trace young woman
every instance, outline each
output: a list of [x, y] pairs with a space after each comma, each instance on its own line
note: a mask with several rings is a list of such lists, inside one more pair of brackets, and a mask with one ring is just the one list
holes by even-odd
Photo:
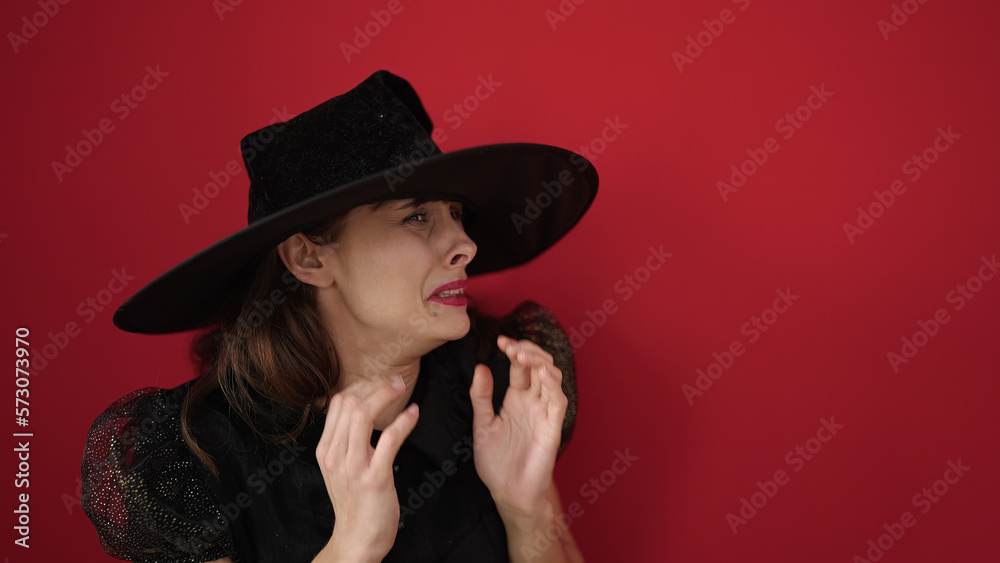
[[380, 70], [354, 89], [296, 117], [245, 137], [242, 146], [250, 182], [249, 226], [177, 266], [132, 296], [115, 314], [115, 325], [132, 332], [162, 333], [213, 325], [193, 345], [203, 368], [198, 378], [171, 390], [148, 388], [126, 395], [103, 412], [91, 429], [83, 462], [84, 505], [109, 555], [139, 561], [581, 561], [570, 531], [558, 523], [563, 510], [552, 476], [555, 459], [571, 435], [576, 408], [572, 350], [552, 313], [529, 301], [501, 320], [484, 317], [468, 306], [467, 277], [524, 263], [555, 242], [577, 222], [595, 197], [598, 176], [584, 158], [559, 148], [527, 144], [495, 145], [442, 154], [432, 140], [432, 125], [411, 86], [400, 78]]

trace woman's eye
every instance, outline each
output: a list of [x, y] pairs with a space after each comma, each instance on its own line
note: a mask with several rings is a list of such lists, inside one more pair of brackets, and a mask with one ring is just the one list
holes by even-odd
[[[427, 210], [419, 210], [408, 216], [406, 218], [403, 222], [429, 222]], [[452, 218], [456, 220], [462, 220], [463, 216], [463, 210], [455, 208], [452, 208], [450, 212]]]

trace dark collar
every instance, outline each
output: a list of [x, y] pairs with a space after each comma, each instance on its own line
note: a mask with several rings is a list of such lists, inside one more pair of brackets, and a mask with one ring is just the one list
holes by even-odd
[[[419, 404], [420, 416], [417, 424], [403, 445], [424, 455], [434, 466], [439, 467], [446, 461], [456, 462], [458, 458], [466, 459], [472, 448], [473, 433], [471, 423], [473, 414], [469, 392], [476, 363], [478, 340], [474, 332], [470, 331], [463, 339], [445, 343], [422, 358], [420, 372], [410, 402]], [[488, 363], [494, 378], [494, 407], [498, 411], [509, 383], [510, 360], [501, 355]], [[322, 433], [324, 417], [320, 414], [314, 416], [296, 441], [314, 452]], [[372, 445], [376, 444], [381, 432], [377, 430], [373, 432]], [[311, 463], [316, 464], [315, 456], [309, 456]]]
[[[463, 452], [471, 451], [473, 437], [472, 424], [473, 414], [469, 392], [476, 363], [478, 340], [474, 332], [470, 331], [466, 336], [459, 340], [447, 342], [422, 358], [420, 372], [410, 402], [419, 404], [420, 416], [417, 425], [404, 443], [425, 455], [437, 466], [464, 456]], [[488, 363], [494, 377], [494, 405], [501, 404], [509, 382], [510, 363], [504, 356]], [[376, 431], [373, 437], [373, 444], [377, 442], [380, 432]]]

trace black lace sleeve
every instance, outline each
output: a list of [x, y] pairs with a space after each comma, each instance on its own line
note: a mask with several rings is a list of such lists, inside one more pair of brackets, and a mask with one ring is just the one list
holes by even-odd
[[553, 356], [554, 363], [563, 374], [562, 389], [568, 400], [568, 404], [563, 426], [559, 456], [563, 452], [571, 439], [576, 420], [578, 403], [575, 372], [574, 351], [565, 332], [552, 312], [548, 309], [534, 302], [528, 301], [522, 303], [504, 319], [504, 327], [516, 332], [516, 337], [533, 341]]
[[187, 390], [186, 384], [174, 389], [145, 388], [131, 393], [115, 402], [98, 417], [90, 429], [82, 463], [82, 508], [94, 525], [103, 548], [111, 557], [138, 562], [181, 562], [200, 563], [235, 555], [227, 524], [222, 516], [208, 483], [209, 475], [193, 457], [182, 438], [179, 423], [181, 405]]

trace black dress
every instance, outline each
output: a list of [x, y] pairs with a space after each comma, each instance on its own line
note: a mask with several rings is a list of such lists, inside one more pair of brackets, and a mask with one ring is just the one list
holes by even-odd
[[[218, 389], [206, 397], [193, 420], [199, 445], [215, 460], [220, 477], [214, 479], [193, 456], [180, 435], [179, 410], [190, 383], [170, 389], [148, 388], [133, 392], [112, 404], [92, 425], [83, 461], [83, 507], [95, 526], [105, 551], [116, 558], [147, 562], [204, 562], [228, 556], [239, 562], [309, 562], [330, 539], [336, 517], [314, 454], [325, 420], [317, 415], [295, 440], [279, 446], [261, 441], [244, 422], [232, 412]], [[395, 544], [384, 561], [508, 561], [505, 531], [491, 495], [476, 473], [473, 458], [472, 408], [469, 393], [479, 340], [473, 330], [465, 338], [445, 344], [424, 357], [411, 401], [420, 404], [419, 422], [398, 453], [393, 469], [401, 516]], [[504, 318], [505, 334], [534, 341], [554, 355], [556, 365], [564, 372], [563, 389], [570, 401], [563, 432], [563, 448], [568, 443], [575, 420], [576, 398], [572, 347], [550, 311], [529, 301]], [[509, 361], [500, 353], [487, 363], [495, 379], [494, 406], [498, 410], [509, 382]], [[376, 444], [380, 433], [376, 430], [371, 443]]]

